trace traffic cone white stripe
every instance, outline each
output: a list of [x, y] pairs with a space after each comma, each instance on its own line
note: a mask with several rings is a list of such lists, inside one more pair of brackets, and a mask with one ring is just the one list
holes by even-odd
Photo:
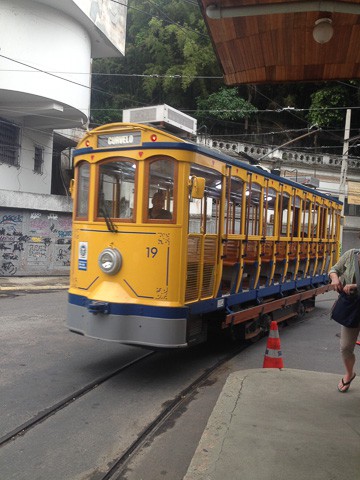
[[278, 330], [270, 330], [269, 333], [268, 337], [271, 338], [279, 338]]
[[277, 350], [269, 349], [267, 347], [265, 354], [266, 355], [272, 358], [277, 358], [282, 356], [282, 354], [281, 350]]

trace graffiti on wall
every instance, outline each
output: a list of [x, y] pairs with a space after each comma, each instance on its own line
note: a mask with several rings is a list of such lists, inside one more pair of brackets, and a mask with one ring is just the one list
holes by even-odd
[[22, 234], [22, 229], [23, 215], [19, 214], [9, 213], [0, 216], [0, 256], [1, 254], [0, 271], [0, 275], [14, 275], [17, 271], [17, 265], [19, 258], [19, 252], [23, 247], [23, 243], [25, 240]]
[[46, 275], [66, 273], [70, 264], [71, 236], [71, 214], [47, 212], [15, 211], [0, 209], [0, 276], [23, 275]]

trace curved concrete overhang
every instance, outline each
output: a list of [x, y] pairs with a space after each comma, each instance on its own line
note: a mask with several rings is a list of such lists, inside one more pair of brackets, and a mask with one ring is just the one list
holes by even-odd
[[95, 17], [92, 21], [90, 17], [91, 3], [96, 3], [89, 0], [33, 0], [38, 3], [43, 4], [58, 10], [68, 15], [78, 22], [84, 27], [91, 39], [92, 53], [92, 58], [111, 57], [116, 57], [125, 54], [126, 22], [127, 10], [127, 6], [110, 0], [103, 0], [104, 8], [107, 17], [106, 22], [98, 21]]
[[0, 105], [0, 118], [5, 118], [24, 127], [48, 130], [74, 127], [84, 127], [87, 122], [87, 117], [83, 112], [78, 109], [52, 99], [35, 95], [31, 95], [22, 92], [0, 89], [1, 102]]

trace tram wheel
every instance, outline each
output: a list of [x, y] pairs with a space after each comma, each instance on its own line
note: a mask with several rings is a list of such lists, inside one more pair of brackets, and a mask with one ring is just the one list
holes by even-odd
[[260, 316], [259, 321], [259, 325], [263, 332], [267, 332], [270, 330], [270, 326], [272, 321], [272, 316], [268, 314], [264, 314]]
[[286, 322], [286, 323], [288, 326], [293, 325], [299, 322], [305, 315], [306, 311], [304, 303], [300, 301], [297, 306], [296, 313], [297, 314], [292, 317], [287, 319]]
[[297, 313], [297, 317], [298, 319], [302, 319], [304, 316], [306, 312], [305, 306], [303, 302], [300, 301], [298, 304]]
[[245, 323], [245, 340], [251, 343], [254, 343], [258, 341], [263, 335], [263, 329], [262, 329], [258, 319]]

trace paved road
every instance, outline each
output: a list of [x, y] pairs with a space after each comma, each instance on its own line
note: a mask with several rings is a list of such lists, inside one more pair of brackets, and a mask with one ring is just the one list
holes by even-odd
[[[157, 480], [161, 479], [172, 480], [182, 480], [186, 473], [194, 453], [193, 448], [198, 444], [224, 384], [230, 373], [262, 367], [266, 345], [266, 337], [244, 351], [234, 359], [220, 372], [216, 375], [206, 388], [200, 389], [195, 399], [189, 403], [185, 412], [159, 436], [155, 438], [149, 447], [144, 449], [128, 467], [124, 480]], [[329, 319], [329, 311], [337, 295], [332, 292], [318, 297], [316, 310], [306, 315], [302, 321], [280, 329], [280, 336], [281, 346], [285, 368], [342, 374], [342, 367], [338, 351], [338, 337], [339, 329], [336, 323]], [[269, 416], [273, 415], [275, 406], [269, 409]], [[316, 384], [309, 384], [309, 390], [316, 388]], [[338, 394], [334, 384], [334, 396]], [[250, 477], [242, 480], [251, 480]]]
[[[22, 480], [61, 479], [75, 480], [100, 478], [110, 462], [120, 453], [159, 412], [178, 393], [222, 354], [222, 351], [202, 347], [189, 351], [156, 354], [137, 366], [95, 389], [23, 436], [7, 444], [0, 450], [1, 478]], [[2, 316], [0, 327], [2, 342], [0, 365], [2, 373], [0, 381], [2, 401], [0, 407], [0, 429], [2, 435], [93, 380], [144, 354], [141, 349], [96, 341], [71, 334], [65, 328], [66, 292], [47, 292], [49, 293], [19, 295], [13, 298], [0, 298]], [[183, 479], [211, 412], [229, 373], [244, 369], [261, 367], [267, 339], [263, 339], [243, 352], [209, 380], [185, 406], [181, 415], [171, 419], [128, 466], [127, 472], [120, 478], [130, 480]], [[342, 372], [338, 352], [337, 325], [327, 317], [335, 295], [331, 293], [319, 297], [317, 309], [300, 323], [281, 329], [280, 334], [285, 367], [338, 373]]]

